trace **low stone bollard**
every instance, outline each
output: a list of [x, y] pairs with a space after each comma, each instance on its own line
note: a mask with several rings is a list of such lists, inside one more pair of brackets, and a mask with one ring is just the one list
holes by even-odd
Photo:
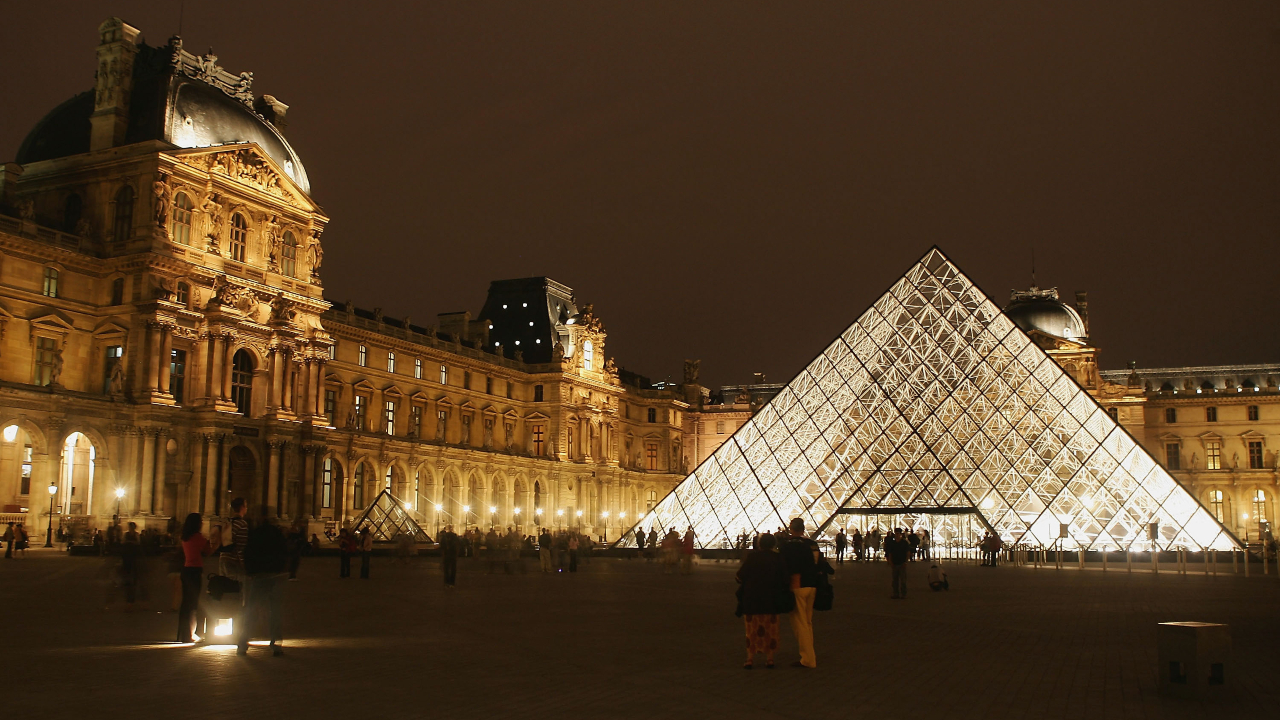
[[1158, 624], [1158, 653], [1159, 691], [1161, 695], [1204, 700], [1216, 699], [1225, 696], [1228, 659], [1231, 645], [1229, 625], [1198, 622], [1170, 622]]

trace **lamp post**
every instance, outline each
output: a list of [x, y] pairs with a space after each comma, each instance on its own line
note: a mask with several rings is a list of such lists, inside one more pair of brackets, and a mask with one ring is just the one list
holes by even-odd
[[125, 490], [122, 488], [116, 488], [115, 493], [117, 504], [115, 516], [115, 519], [118, 523], [120, 511], [120, 504], [121, 500], [125, 493]]
[[608, 524], [609, 511], [607, 511], [602, 512], [603, 537], [605, 542], [607, 542]]
[[535, 526], [541, 528], [541, 517], [543, 513], [543, 510], [540, 506], [535, 509]]
[[51, 483], [48, 487], [50, 498], [49, 514], [45, 548], [53, 548], [52, 537], [52, 518], [54, 510], [54, 502], [58, 487], [56, 484]]
[[556, 513], [560, 527], [563, 529], [563, 521], [564, 509], [557, 509]]
[[514, 519], [513, 521], [517, 528], [519, 529], [516, 531], [522, 534], [522, 527], [519, 522], [520, 519], [521, 509], [520, 507], [514, 507], [513, 510]]
[[463, 505], [464, 519], [464, 533], [469, 527], [469, 523], [470, 505]]
[[582, 521], [583, 511], [579, 509], [576, 513], [578, 528], [577, 532], [581, 533], [582, 525]]
[[491, 527], [495, 525], [497, 518], [496, 519], [497, 507], [495, 506], [490, 506], [489, 508], [491, 516], [491, 522], [490, 520]]
[[436, 527], [437, 543], [440, 530], [440, 525], [442, 508], [442, 504], [436, 504], [434, 507], [436, 513], [437, 523]]

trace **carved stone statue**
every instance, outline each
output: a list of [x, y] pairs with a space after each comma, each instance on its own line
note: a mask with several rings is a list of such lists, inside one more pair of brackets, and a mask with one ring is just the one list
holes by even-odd
[[470, 444], [471, 438], [471, 417], [463, 415], [462, 420], [462, 429], [461, 444], [465, 446]]
[[163, 180], [158, 180], [153, 183], [154, 205], [154, 216], [156, 225], [164, 231], [166, 235], [169, 215], [169, 207], [168, 188], [166, 184]]
[[437, 421], [436, 440], [440, 442], [446, 442], [446, 433], [447, 413], [441, 412], [437, 414]]
[[1193, 470], [1197, 469], [1199, 460], [1197, 453], [1193, 452], [1192, 456], [1190, 461], [1189, 468]]
[[217, 201], [217, 195], [212, 193], [206, 199], [202, 206], [202, 210], [209, 219], [207, 236], [208, 244], [208, 251], [220, 255], [220, 240], [222, 236], [224, 223], [223, 208]]
[[82, 217], [77, 222], [74, 231], [76, 235], [82, 238], [87, 239], [91, 238], [92, 234], [92, 225], [87, 218]]
[[565, 355], [565, 348], [561, 342], [557, 341], [554, 345], [552, 351], [552, 362], [563, 362]]
[[125, 360], [123, 356], [115, 359], [110, 375], [109, 392], [112, 397], [118, 398], [123, 396], [125, 388]]
[[354, 403], [348, 413], [345, 426], [346, 429], [356, 429], [357, 427], [358, 417]]
[[699, 376], [700, 360], [691, 360], [687, 359], [684, 361], [683, 376], [683, 382], [686, 384], [692, 384], [697, 382]]
[[277, 216], [273, 215], [264, 225], [263, 232], [263, 240], [268, 249], [268, 265], [270, 270], [279, 271], [279, 260], [282, 255], [283, 240]]
[[312, 233], [311, 239], [306, 249], [308, 262], [310, 266], [310, 273], [312, 278], [318, 278], [323, 259], [323, 250], [319, 240], [320, 231], [317, 230]]
[[273, 324], [287, 324], [293, 322], [297, 314], [288, 300], [287, 301], [281, 291], [272, 300], [270, 304], [270, 322]]
[[493, 445], [493, 438], [494, 422], [490, 419], [486, 419], [484, 422], [484, 429], [483, 448], [490, 449]]
[[60, 387], [60, 378], [63, 368], [64, 362], [62, 350], [59, 348], [54, 350], [50, 376], [50, 387]]
[[175, 284], [173, 280], [163, 276], [154, 276], [154, 283], [153, 294], [156, 299], [171, 301], [176, 293]]
[[504, 448], [509, 449], [512, 447], [514, 439], [514, 425], [508, 422], [503, 424], [504, 434], [504, 442], [503, 444]]
[[30, 222], [33, 218], [35, 213], [35, 206], [34, 201], [30, 198], [24, 198], [18, 202], [19, 218]]

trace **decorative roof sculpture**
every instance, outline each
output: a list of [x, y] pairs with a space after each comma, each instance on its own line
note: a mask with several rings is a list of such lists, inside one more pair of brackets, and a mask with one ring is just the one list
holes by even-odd
[[833, 534], [847, 513], [971, 517], [1007, 541], [1085, 549], [1230, 548], [1239, 542], [936, 247], [932, 249], [779, 393], [640, 521], [641, 528], [693, 527], [700, 547], [719, 547], [745, 533], [771, 531], [798, 516], [815, 535]]

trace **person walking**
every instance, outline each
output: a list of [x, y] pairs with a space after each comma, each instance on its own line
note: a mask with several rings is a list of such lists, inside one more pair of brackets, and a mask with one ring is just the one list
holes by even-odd
[[578, 535], [575, 533], [570, 535], [568, 540], [569, 572], [573, 573], [577, 572], [578, 559], [580, 543]]
[[805, 534], [804, 519], [792, 518], [789, 528], [789, 536], [782, 545], [781, 554], [786, 564], [790, 587], [795, 598], [795, 605], [790, 614], [792, 631], [797, 643], [801, 659], [793, 663], [793, 667], [816, 668], [816, 654], [814, 649], [812, 624], [814, 603], [818, 581], [818, 559], [820, 552], [817, 544]]
[[776, 541], [773, 535], [766, 533], [757, 538], [756, 548], [748, 552], [735, 577], [741, 585], [739, 611], [745, 621], [747, 659], [743, 668], [752, 670], [756, 654], [765, 655], [767, 669], [774, 669], [774, 656], [779, 643], [779, 613], [789, 611], [790, 582], [785, 559], [775, 551]]
[[195, 634], [204, 570], [204, 558], [213, 554], [221, 543], [220, 529], [216, 529], [211, 533], [212, 540], [206, 538], [202, 533], [202, 516], [198, 513], [190, 513], [185, 519], [181, 533], [181, 552], [184, 562], [180, 572], [181, 584], [181, 599], [178, 612], [177, 642], [182, 643], [198, 642], [200, 638]]
[[444, 583], [447, 588], [455, 587], [459, 546], [458, 535], [454, 533], [452, 525], [447, 525], [439, 535], [438, 542], [441, 554]]
[[855, 559], [860, 562], [864, 559], [864, 538], [859, 530], [856, 527], [853, 534], [850, 539]]
[[881, 532], [877, 526], [867, 533], [866, 546], [866, 551], [869, 560], [873, 562], [877, 560], [877, 554], [881, 547]]
[[365, 580], [369, 579], [371, 562], [371, 557], [373, 546], [373, 536], [367, 524], [360, 531], [360, 545], [361, 563], [360, 578]]
[[893, 534], [886, 539], [885, 548], [886, 558], [889, 562], [891, 567], [892, 599], [905, 599], [906, 593], [905, 572], [912, 548], [901, 528], [895, 528]]
[[351, 573], [351, 557], [355, 550], [355, 540], [353, 535], [348, 528], [344, 528], [339, 531], [337, 540], [339, 548], [340, 560], [340, 578], [344, 579], [350, 577]]
[[537, 540], [538, 546], [538, 551], [541, 571], [545, 573], [552, 571], [551, 555], [552, 551], [553, 539], [549, 530], [545, 528], [542, 528]]
[[252, 528], [246, 541], [244, 560], [245, 582], [243, 618], [238, 627], [237, 655], [246, 655], [251, 634], [250, 630], [255, 618], [265, 613], [267, 617], [270, 646], [274, 657], [284, 655], [282, 624], [282, 596], [288, 568], [288, 545], [284, 532], [269, 519], [264, 519]]
[[920, 536], [919, 548], [921, 560], [932, 560], [931, 553], [932, 539], [930, 534], [927, 529], [922, 528], [919, 532]]
[[499, 549], [499, 536], [492, 526], [484, 537], [484, 553], [488, 563], [487, 567], [486, 574], [492, 574], [496, 565], [502, 561], [502, 555]]
[[842, 529], [836, 534], [835, 543], [837, 564], [843, 564], [848, 539], [844, 530]]
[[904, 531], [904, 537], [908, 543], [909, 549], [909, 558], [912, 562], [917, 558], [920, 536], [915, 532], [908, 529]]
[[692, 569], [692, 565], [695, 549], [695, 534], [692, 526], [689, 526], [681, 542], [680, 552], [681, 552], [680, 562], [681, 566], [680, 574], [690, 574]]

